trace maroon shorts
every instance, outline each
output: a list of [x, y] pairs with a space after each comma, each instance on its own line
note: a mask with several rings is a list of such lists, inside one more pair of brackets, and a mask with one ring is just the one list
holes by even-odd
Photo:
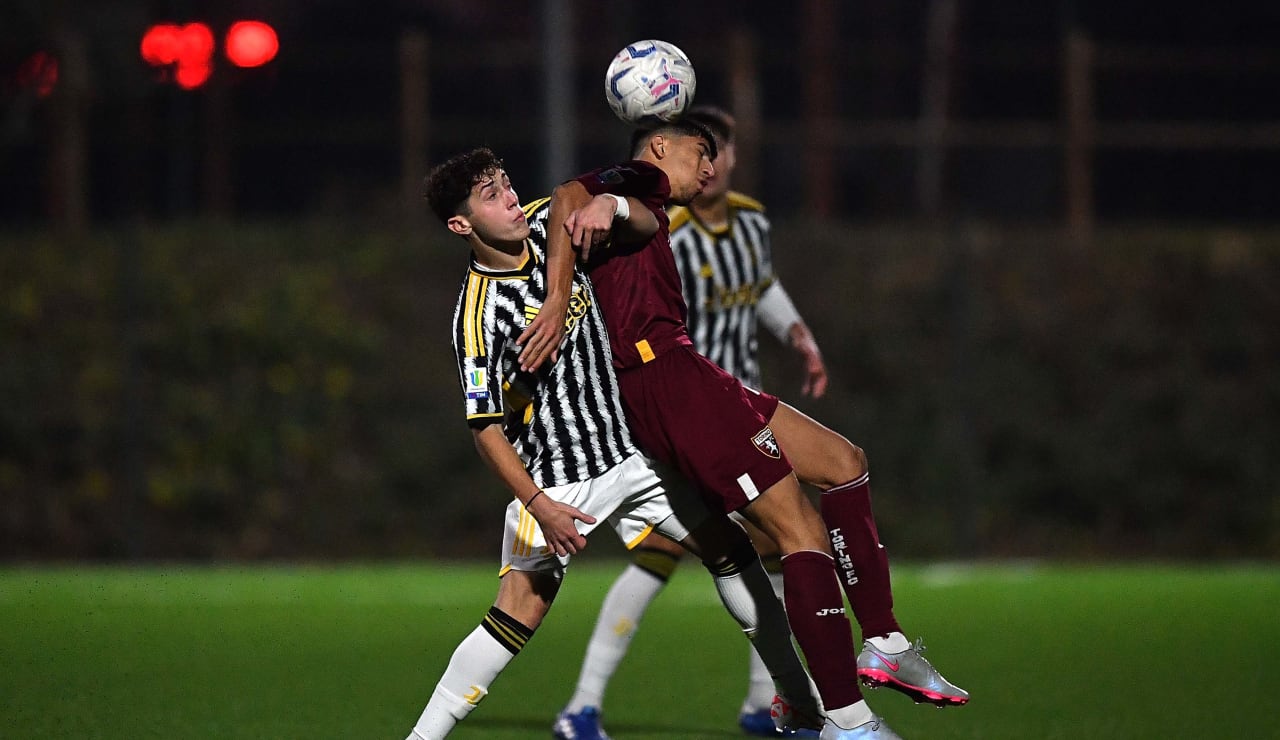
[[713, 510], [736, 511], [793, 471], [767, 424], [779, 404], [776, 397], [745, 388], [739, 381], [688, 346], [676, 346], [644, 365], [617, 372], [621, 395], [636, 442], [647, 455], [675, 467], [696, 484]]

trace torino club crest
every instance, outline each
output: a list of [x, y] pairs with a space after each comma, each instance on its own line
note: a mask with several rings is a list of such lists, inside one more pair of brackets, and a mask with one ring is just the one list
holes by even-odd
[[780, 458], [781, 453], [780, 448], [770, 428], [766, 427], [752, 437], [752, 441], [756, 448], [769, 457], [776, 459]]

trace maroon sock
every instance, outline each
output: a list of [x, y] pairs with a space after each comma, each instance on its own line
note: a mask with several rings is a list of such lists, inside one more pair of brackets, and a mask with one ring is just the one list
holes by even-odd
[[893, 613], [893, 602], [887, 553], [880, 543], [872, 510], [868, 474], [825, 491], [821, 498], [821, 513], [830, 534], [839, 578], [865, 639], [902, 631]]
[[819, 690], [824, 706], [834, 708], [847, 706], [862, 699], [856, 676], [856, 659], [851, 628], [844, 611], [844, 603], [834, 577], [832, 560], [827, 554], [811, 551], [799, 551], [783, 557], [784, 602], [791, 629], [805, 656], [810, 673]]

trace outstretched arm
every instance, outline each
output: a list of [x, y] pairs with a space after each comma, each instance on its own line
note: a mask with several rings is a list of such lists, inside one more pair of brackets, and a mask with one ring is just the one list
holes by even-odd
[[576, 554], [586, 547], [586, 538], [577, 531], [575, 521], [593, 524], [596, 519], [574, 507], [555, 501], [541, 491], [526, 470], [521, 459], [504, 435], [500, 424], [494, 423], [472, 431], [477, 450], [485, 462], [512, 491], [538, 523], [548, 544], [559, 556]]
[[792, 325], [789, 331], [791, 347], [802, 356], [805, 376], [801, 392], [814, 398], [819, 398], [824, 395], [828, 385], [828, 373], [820, 350], [809, 328], [801, 321]]
[[760, 320], [779, 340], [793, 348], [801, 357], [804, 364], [804, 378], [801, 393], [818, 399], [824, 395], [828, 385], [828, 375], [821, 352], [812, 333], [800, 316], [780, 283], [775, 281], [763, 294], [758, 305]]
[[659, 227], [657, 216], [639, 200], [629, 197], [623, 198], [625, 205], [615, 196], [604, 194], [591, 196], [580, 182], [570, 181], [557, 187], [553, 192], [547, 226], [547, 275], [548, 295], [539, 313], [517, 340], [522, 349], [519, 359], [523, 370], [533, 371], [548, 358], [555, 362], [565, 330], [565, 319], [572, 282], [574, 254], [586, 262], [592, 249], [613, 238], [632, 243], [645, 241], [654, 235]]

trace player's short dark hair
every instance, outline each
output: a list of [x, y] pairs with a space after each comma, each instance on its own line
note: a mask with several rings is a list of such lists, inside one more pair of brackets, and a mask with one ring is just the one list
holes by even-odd
[[631, 139], [631, 157], [638, 157], [649, 140], [656, 135], [673, 136], [693, 136], [703, 138], [709, 145], [709, 157], [714, 160], [718, 153], [716, 137], [710, 128], [705, 124], [687, 116], [683, 116], [672, 121], [659, 123], [654, 127], [636, 129], [633, 133]]
[[504, 169], [504, 163], [492, 150], [482, 147], [458, 154], [433, 168], [424, 180], [423, 194], [435, 215], [444, 223], [457, 214], [467, 215], [466, 203], [474, 186], [498, 170]]
[[713, 105], [698, 105], [690, 108], [684, 115], [685, 119], [695, 121], [702, 124], [711, 130], [720, 144], [731, 143], [734, 139], [736, 127], [736, 121], [733, 115], [724, 109]]

